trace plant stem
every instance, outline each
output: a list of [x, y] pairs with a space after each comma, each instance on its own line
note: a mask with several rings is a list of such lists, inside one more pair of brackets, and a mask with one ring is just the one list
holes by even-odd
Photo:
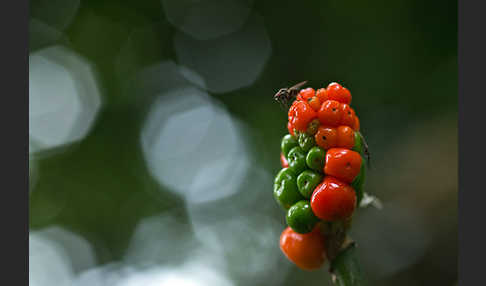
[[333, 284], [337, 286], [363, 286], [367, 285], [365, 278], [357, 258], [356, 249], [356, 245], [354, 242], [350, 242], [332, 261], [330, 271], [332, 275]]

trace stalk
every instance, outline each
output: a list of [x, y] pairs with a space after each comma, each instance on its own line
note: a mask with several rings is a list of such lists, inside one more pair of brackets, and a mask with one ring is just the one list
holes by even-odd
[[350, 242], [337, 256], [336, 258], [332, 260], [330, 270], [332, 277], [333, 284], [337, 286], [363, 286], [368, 285], [364, 275], [357, 257], [356, 250], [356, 243]]

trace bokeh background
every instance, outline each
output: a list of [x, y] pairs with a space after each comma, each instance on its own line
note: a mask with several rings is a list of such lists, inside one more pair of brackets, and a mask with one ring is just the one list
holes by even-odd
[[359, 245], [358, 253], [371, 285], [457, 285], [457, 1], [356, 1], [148, 0], [31, 0], [30, 4], [29, 93], [29, 167], [30, 234], [29, 276], [31, 285], [116, 285], [331, 285], [328, 271], [303, 272], [286, 260], [278, 248], [278, 238], [285, 225], [284, 213], [272, 199], [273, 178], [279, 170], [279, 141], [286, 132], [286, 113], [271, 98], [278, 89], [307, 79], [313, 88], [323, 87], [335, 80], [351, 89], [354, 106], [372, 153], [372, 166], [364, 190], [381, 198], [384, 209], [359, 209], [351, 234]]

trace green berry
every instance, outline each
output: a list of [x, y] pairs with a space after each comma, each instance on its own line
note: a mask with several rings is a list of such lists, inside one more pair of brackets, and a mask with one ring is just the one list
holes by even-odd
[[299, 192], [301, 193], [304, 198], [309, 199], [311, 196], [316, 186], [320, 184], [323, 178], [324, 177], [320, 174], [316, 172], [309, 170], [304, 170], [297, 178], [297, 184]]
[[290, 150], [294, 147], [298, 146], [298, 140], [293, 136], [289, 134], [287, 134], [282, 138], [281, 145], [281, 150], [285, 157], [287, 158], [287, 156]]
[[314, 136], [310, 135], [309, 134], [304, 132], [299, 135], [298, 140], [299, 145], [305, 153], [306, 152], [308, 151], [317, 144], [315, 142]]
[[363, 144], [362, 139], [359, 133], [360, 132], [354, 132], [355, 142], [353, 148], [351, 150], [358, 152], [358, 153], [363, 154]]
[[299, 174], [306, 169], [306, 154], [302, 149], [302, 148], [298, 146], [293, 148], [289, 151], [287, 158], [289, 165], [289, 169], [295, 174]]
[[306, 132], [310, 135], [313, 136], [317, 133], [318, 129], [319, 125], [320, 127], [320, 123], [319, 119], [313, 119], [309, 124]]
[[352, 180], [351, 187], [355, 190], [356, 194], [357, 202], [358, 206], [363, 196], [364, 190], [363, 192], [363, 187], [366, 177], [366, 166], [365, 161], [363, 158], [361, 165], [360, 171], [353, 181]]
[[306, 159], [306, 163], [308, 167], [314, 170], [322, 173], [324, 168], [326, 151], [323, 148], [316, 146], [312, 148], [311, 148], [307, 154]]
[[296, 175], [288, 168], [283, 168], [279, 172], [275, 178], [274, 183], [274, 188], [273, 193], [274, 197], [279, 204], [285, 209], [289, 208], [296, 202], [303, 198], [298, 189], [296, 181]]
[[290, 207], [287, 213], [286, 219], [287, 223], [295, 232], [302, 234], [311, 232], [314, 228], [316, 224], [319, 220], [314, 214], [311, 207], [310, 202], [306, 200], [301, 200]]

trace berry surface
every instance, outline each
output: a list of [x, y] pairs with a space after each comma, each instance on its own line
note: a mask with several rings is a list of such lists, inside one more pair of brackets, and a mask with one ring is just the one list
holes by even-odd
[[281, 141], [281, 152], [285, 155], [283, 156], [287, 157], [290, 150], [295, 147], [299, 145], [298, 140], [293, 136], [289, 134], [288, 134], [284, 136]]
[[335, 177], [347, 183], [351, 183], [354, 179], [359, 173], [361, 168], [362, 158], [360, 154], [354, 151], [348, 149], [342, 148], [332, 148], [327, 151], [324, 169], [324, 172], [326, 175]]
[[344, 125], [352, 127], [354, 124], [355, 117], [351, 110], [350, 106], [347, 104], [343, 103], [340, 105], [341, 111], [341, 116], [342, 114], [341, 121], [341, 125]]
[[289, 208], [295, 203], [300, 200], [304, 199], [298, 190], [297, 183], [297, 178], [295, 174], [288, 168], [283, 168], [277, 175], [274, 181], [274, 189], [273, 193], [274, 197], [279, 204], [285, 209]]
[[306, 169], [306, 153], [301, 147], [297, 146], [296, 146], [289, 151], [287, 158], [288, 164], [289, 162], [289, 168], [293, 173], [297, 175], [299, 174]]
[[312, 270], [320, 268], [324, 263], [326, 259], [325, 248], [325, 239], [321, 233], [317, 225], [312, 232], [305, 234], [300, 234], [294, 231], [288, 226], [282, 233], [280, 237], [280, 248], [287, 258], [294, 263], [300, 268], [304, 270]]
[[287, 213], [286, 220], [288, 226], [292, 228], [292, 230], [296, 232], [301, 234], [308, 233], [312, 231], [319, 220], [314, 214], [311, 208], [309, 201], [305, 200], [301, 200], [290, 207]]
[[311, 196], [316, 186], [321, 183], [323, 176], [317, 172], [309, 170], [306, 170], [299, 174], [297, 178], [297, 183], [298, 189], [301, 194], [304, 198], [309, 199]]
[[339, 102], [334, 100], [327, 100], [322, 103], [321, 107], [318, 112], [318, 118], [322, 125], [326, 126], [335, 127], [340, 125], [341, 123], [343, 111]]
[[289, 121], [294, 128], [299, 131], [304, 132], [306, 131], [308, 125], [311, 120], [317, 117], [317, 114], [312, 108], [306, 101], [295, 101], [290, 108], [288, 114]]
[[323, 172], [323, 168], [325, 163], [325, 156], [326, 152], [323, 148], [316, 146], [315, 146], [308, 151], [306, 158], [306, 163], [309, 168], [315, 171], [322, 172]]
[[333, 82], [334, 83], [330, 83], [326, 89], [328, 94], [329, 99], [335, 100], [342, 103], [349, 104], [351, 103], [351, 93], [346, 88], [341, 86], [340, 84]]
[[350, 217], [352, 214], [356, 206], [356, 194], [353, 188], [349, 185], [333, 177], [326, 176], [321, 184], [317, 186], [312, 195], [311, 200], [311, 206], [314, 213], [320, 219], [327, 221], [333, 221], [342, 220]]
[[312, 88], [305, 88], [300, 91], [297, 97], [297, 100], [306, 101], [307, 101], [313, 97], [315, 96], [315, 90]]
[[324, 126], [320, 126], [318, 129], [317, 133], [315, 135], [315, 141], [318, 146], [326, 150], [332, 148], [336, 146], [338, 141], [338, 136], [337, 131], [335, 128]]
[[337, 128], [337, 146], [341, 148], [351, 149], [354, 147], [355, 143], [355, 132], [352, 128], [348, 126], [342, 125]]

